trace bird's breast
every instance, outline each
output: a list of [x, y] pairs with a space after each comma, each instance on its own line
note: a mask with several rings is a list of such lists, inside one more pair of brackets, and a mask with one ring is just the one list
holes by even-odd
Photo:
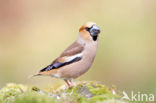
[[88, 70], [92, 64], [96, 55], [97, 47], [97, 43], [93, 43], [95, 44], [86, 44], [85, 47], [84, 51], [82, 52], [83, 56], [82, 54], [82, 59], [79, 61], [66, 66], [62, 68], [60, 68], [59, 72], [62, 78], [76, 78], [88, 71]]

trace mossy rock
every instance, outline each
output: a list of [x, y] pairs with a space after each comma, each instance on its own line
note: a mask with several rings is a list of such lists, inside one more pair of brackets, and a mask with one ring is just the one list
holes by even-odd
[[26, 86], [19, 84], [18, 85], [13, 83], [10, 83], [8, 84], [3, 88], [0, 90], [0, 100], [4, 102], [5, 103], [6, 102], [7, 103], [8, 101], [12, 101], [18, 96], [22, 94], [27, 91], [27, 86]]
[[[76, 86], [74, 86], [67, 89], [59, 89], [57, 93], [54, 94], [57, 94], [55, 95], [60, 97], [60, 101], [66, 101], [68, 98], [68, 102], [67, 103], [71, 102], [72, 103], [101, 103], [105, 101], [107, 101], [107, 103], [123, 103], [122, 99], [121, 101], [121, 96], [119, 96], [119, 95], [115, 93], [115, 88], [111, 87], [112, 88], [109, 88], [99, 83], [95, 82], [80, 82], [76, 84], [78, 85]], [[126, 103], [126, 101], [123, 102]], [[112, 102], [113, 101], [115, 102]]]
[[0, 102], [3, 103], [129, 103], [120, 99], [122, 98], [117, 94], [116, 93], [114, 88], [109, 88], [99, 83], [93, 82], [80, 82], [75, 85], [77, 86], [73, 86], [69, 88], [66, 86], [64, 86], [54, 91], [45, 92], [45, 91], [40, 89], [36, 87], [31, 87], [31, 88], [24, 85], [18, 84], [8, 83], [5, 87], [0, 90]]

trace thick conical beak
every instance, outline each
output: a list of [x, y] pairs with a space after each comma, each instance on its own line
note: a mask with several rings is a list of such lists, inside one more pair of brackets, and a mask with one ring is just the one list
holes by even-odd
[[92, 25], [94, 26], [90, 29], [89, 33], [90, 31], [91, 36], [97, 36], [100, 32], [100, 28], [96, 25]]

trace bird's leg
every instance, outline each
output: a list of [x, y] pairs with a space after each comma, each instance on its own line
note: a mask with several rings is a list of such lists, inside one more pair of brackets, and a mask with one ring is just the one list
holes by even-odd
[[70, 79], [69, 82], [70, 82], [72, 86], [76, 86], [76, 82], [75, 84], [74, 79]]
[[69, 88], [70, 86], [69, 81], [68, 80], [64, 80], [68, 86]]

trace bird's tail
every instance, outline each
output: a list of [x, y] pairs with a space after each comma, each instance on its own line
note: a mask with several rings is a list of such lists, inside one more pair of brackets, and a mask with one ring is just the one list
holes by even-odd
[[35, 73], [37, 74], [31, 75], [27, 78], [37, 77], [35, 76], [40, 76], [42, 74], [38, 73]]

